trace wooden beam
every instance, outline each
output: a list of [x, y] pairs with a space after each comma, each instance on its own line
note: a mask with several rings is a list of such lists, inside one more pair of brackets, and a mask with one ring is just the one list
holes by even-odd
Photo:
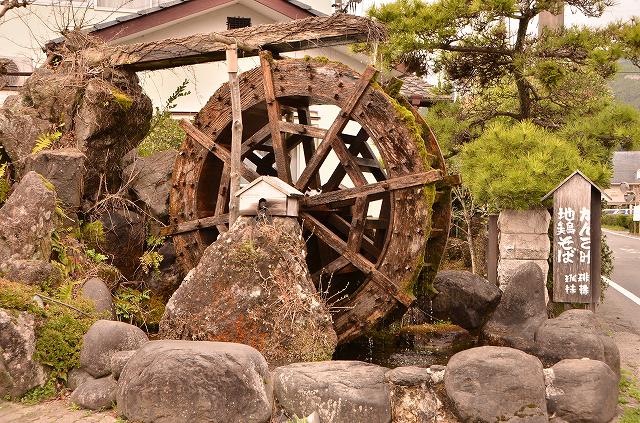
[[301, 216], [303, 220], [303, 225], [311, 229], [311, 231], [330, 247], [338, 253], [342, 255], [367, 276], [371, 276], [373, 282], [380, 286], [386, 292], [392, 295], [398, 301], [407, 307], [411, 305], [415, 299], [414, 296], [403, 291], [381, 272], [370, 262], [363, 256], [348, 249], [347, 243], [334, 234], [320, 222], [310, 214], [303, 212]]
[[169, 236], [192, 231], [211, 227], [226, 223], [227, 223], [229, 218], [228, 214], [223, 214], [218, 216], [212, 216], [184, 222], [162, 228], [158, 233], [162, 236]]
[[287, 133], [302, 135], [314, 138], [318, 138], [321, 139], [325, 137], [327, 130], [317, 127], [305, 124], [299, 124], [291, 122], [286, 122], [282, 121], [284, 122], [280, 122], [280, 130]]
[[[350, 155], [342, 142], [336, 142], [340, 133], [348, 123], [350, 114], [364, 93], [366, 89], [377, 74], [376, 70], [369, 66], [364, 72], [357, 84], [355, 89], [341, 110], [318, 147], [313, 157], [307, 164], [303, 172], [300, 176], [296, 184], [296, 188], [303, 192], [307, 189], [313, 175], [317, 172], [329, 153], [332, 147], [338, 156], [346, 171], [352, 179], [358, 179], [356, 169], [364, 179], [364, 177], [355, 164], [349, 161]], [[356, 180], [352, 181], [357, 184]]]
[[229, 82], [229, 87], [231, 96], [232, 116], [232, 138], [230, 164], [229, 225], [231, 226], [239, 216], [239, 199], [235, 195], [240, 189], [240, 168], [242, 167], [241, 158], [241, 150], [243, 126], [242, 121], [242, 110], [241, 99], [238, 75], [238, 56], [237, 45], [233, 44], [226, 51]]
[[382, 41], [386, 31], [382, 25], [368, 18], [344, 14], [337, 14], [329, 17], [315, 17], [225, 31], [220, 33], [198, 34], [180, 38], [123, 45], [103, 45], [83, 51], [81, 61], [88, 66], [120, 67], [133, 71], [163, 69], [209, 62], [225, 60], [225, 53], [229, 39], [248, 50], [244, 52], [243, 57], [256, 56], [260, 49], [281, 53], [307, 49], [366, 42]]
[[244, 157], [252, 151], [254, 147], [264, 142], [271, 133], [271, 127], [267, 124], [264, 126], [250, 137], [243, 141], [242, 146], [242, 156]]
[[289, 154], [286, 148], [284, 137], [280, 130], [280, 125], [282, 121], [280, 106], [276, 98], [273, 77], [273, 72], [271, 67], [272, 57], [270, 52], [264, 51], [260, 53], [260, 62], [262, 70], [263, 83], [271, 137], [271, 142], [274, 150], [276, 167], [279, 178], [289, 184], [291, 183], [290, 160]]
[[[228, 192], [229, 194], [230, 180], [230, 164], [224, 163], [222, 173], [220, 179], [220, 183], [218, 191], [214, 214], [214, 216], [220, 216], [225, 213], [226, 205], [228, 204], [227, 197]], [[227, 231], [227, 227], [224, 222], [222, 222], [216, 225], [219, 233], [223, 233]]]
[[[231, 153], [224, 147], [218, 144], [188, 121], [184, 119], [179, 121], [179, 125], [186, 133], [190, 137], [216, 156], [226, 164], [230, 164], [231, 160]], [[240, 174], [249, 181], [257, 179], [260, 175], [256, 172], [250, 169], [243, 164], [240, 168]]]
[[312, 279], [318, 282], [323, 274], [331, 275], [339, 271], [350, 264], [349, 260], [343, 256], [339, 256], [339, 257], [328, 264], [312, 275]]
[[431, 171], [408, 175], [366, 185], [359, 187], [344, 189], [302, 198], [301, 205], [308, 207], [312, 207], [367, 196], [384, 192], [414, 187], [436, 182], [442, 179], [442, 172], [439, 170], [431, 170]]
[[[304, 158], [305, 158], [305, 164], [308, 164], [315, 152], [316, 148], [314, 139], [309, 137], [305, 137], [302, 142]], [[297, 108], [298, 122], [304, 125], [311, 125], [311, 117], [309, 109], [307, 106]], [[316, 172], [309, 184], [310, 189], [319, 189], [321, 186], [321, 182], [319, 172]], [[325, 131], [325, 133], [322, 138], [327, 135]]]

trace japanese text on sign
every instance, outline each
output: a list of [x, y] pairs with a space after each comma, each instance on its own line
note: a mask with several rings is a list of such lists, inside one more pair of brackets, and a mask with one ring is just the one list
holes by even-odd
[[571, 207], [559, 207], [555, 218], [556, 252], [554, 260], [558, 264], [570, 265], [574, 272], [564, 275], [564, 291], [568, 294], [578, 294], [582, 296], [589, 296], [591, 283], [590, 278], [591, 248], [591, 224], [590, 220], [591, 210], [585, 207], [575, 210]]

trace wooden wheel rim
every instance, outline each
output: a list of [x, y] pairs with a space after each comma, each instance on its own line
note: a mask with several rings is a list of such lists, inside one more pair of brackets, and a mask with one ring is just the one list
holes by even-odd
[[[415, 135], [405, 123], [397, 105], [372, 81], [375, 72], [370, 68], [361, 75], [342, 64], [312, 60], [271, 60], [269, 56], [261, 55], [261, 66], [240, 75], [240, 86], [243, 121], [251, 122], [249, 114], [261, 108], [274, 122], [275, 108], [292, 102], [334, 105], [342, 109], [336, 118], [356, 121], [376, 146], [384, 164], [388, 180], [426, 174], [431, 170], [424, 161], [429, 158], [432, 167], [445, 173], [444, 162], [435, 138], [419, 115], [412, 111], [426, 141], [419, 149]], [[450, 190], [445, 184], [437, 192], [432, 208], [430, 201], [425, 201], [425, 186], [415, 186], [390, 191], [386, 194], [389, 202], [389, 218], [379, 256], [373, 262], [363, 257], [361, 244], [343, 236], [343, 245], [337, 248], [342, 259], [355, 267], [361, 275], [360, 283], [334, 316], [334, 324], [340, 343], [352, 339], [383, 318], [409, 304], [413, 298], [412, 291], [417, 278], [422, 285], [432, 280], [445, 246], [450, 217]], [[228, 168], [220, 158], [221, 149], [230, 143], [231, 108], [228, 85], [224, 84], [197, 115], [193, 126], [186, 125], [187, 135], [174, 167], [170, 206], [171, 225], [195, 222], [194, 229], [176, 234], [174, 240], [179, 260], [185, 271], [194, 268], [206, 248], [224, 228], [224, 206], [228, 199]], [[304, 229], [312, 229], [316, 237], [324, 241], [323, 232], [329, 226], [303, 207], [300, 217]], [[275, 167], [280, 170], [277, 144], [288, 142], [281, 135], [282, 127], [261, 130], [272, 135]], [[243, 132], [243, 147], [251, 143], [251, 137], [256, 131], [254, 127]], [[347, 149], [343, 139], [337, 138], [329, 150]], [[360, 224], [353, 217], [349, 234]], [[350, 177], [354, 172], [347, 165], [343, 167]], [[353, 243], [357, 244], [356, 251], [346, 249]], [[278, 177], [286, 180], [287, 176], [279, 171]], [[362, 186], [364, 181], [355, 181], [355, 186]], [[216, 223], [218, 229], [204, 227]], [[205, 219], [209, 224], [198, 227]], [[286, 131], [294, 132], [290, 124]], [[282, 139], [273, 143], [274, 136]], [[252, 177], [248, 170], [244, 177]]]

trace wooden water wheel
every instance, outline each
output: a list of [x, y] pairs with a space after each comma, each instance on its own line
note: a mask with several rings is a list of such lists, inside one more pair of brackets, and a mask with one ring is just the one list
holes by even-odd
[[[273, 60], [267, 52], [260, 56], [261, 67], [240, 74], [241, 101], [243, 114], [242, 177], [249, 182], [261, 175], [276, 176], [308, 194], [301, 202], [300, 220], [307, 235], [308, 265], [315, 281], [334, 301], [334, 324], [340, 343], [352, 339], [385, 317], [410, 305], [417, 291], [431, 282], [446, 244], [450, 219], [450, 190], [457, 177], [447, 176], [443, 158], [433, 135], [418, 113], [392, 99], [374, 82], [376, 71], [369, 67], [361, 75], [342, 64], [320, 60]], [[225, 83], [196, 116], [194, 124], [182, 121], [187, 136], [175, 164], [170, 208], [171, 226], [164, 231], [172, 234], [180, 263], [187, 271], [197, 264], [205, 248], [216, 239], [219, 233], [227, 230], [230, 174], [231, 106], [229, 87]], [[313, 109], [335, 116], [327, 125], [314, 125]]]

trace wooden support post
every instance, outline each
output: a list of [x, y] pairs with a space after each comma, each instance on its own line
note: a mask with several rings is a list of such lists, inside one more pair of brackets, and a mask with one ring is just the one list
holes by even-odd
[[239, 201], [235, 195], [240, 188], [241, 149], [243, 127], [242, 120], [242, 109], [238, 73], [238, 64], [237, 45], [231, 45], [226, 51], [228, 73], [229, 75], [229, 84], [231, 96], [232, 116], [232, 138], [231, 149], [230, 172], [230, 195], [229, 218], [229, 226], [233, 225], [239, 214]]
[[497, 286], [498, 286], [497, 270], [499, 249], [498, 244], [498, 214], [491, 214], [488, 218], [488, 242], [486, 259], [487, 257], [487, 277], [488, 281]]

